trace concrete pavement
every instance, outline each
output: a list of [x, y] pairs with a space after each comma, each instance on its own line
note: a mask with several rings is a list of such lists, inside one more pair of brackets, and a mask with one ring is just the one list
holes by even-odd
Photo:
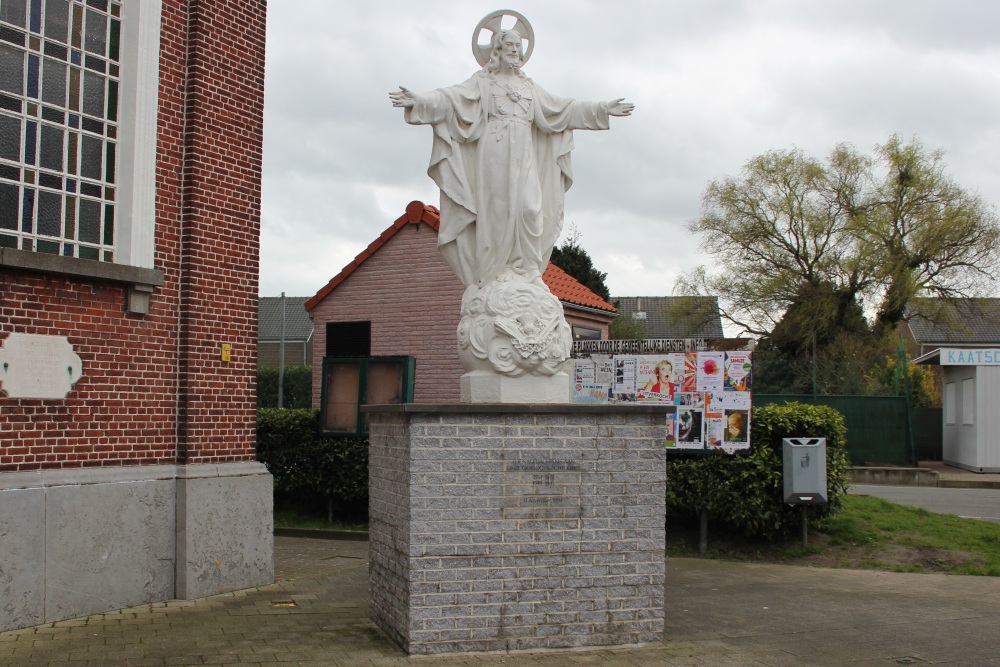
[[574, 652], [477, 655], [407, 658], [367, 620], [367, 543], [277, 536], [275, 543], [276, 584], [193, 601], [171, 601], [0, 634], [0, 665], [104, 666], [109, 665], [288, 665], [350, 667], [425, 664], [484, 667], [521, 665], [538, 666], [753, 665], [757, 666], [938, 664], [1000, 667], [1000, 643], [995, 638], [1000, 622], [1000, 579], [956, 576], [821, 569], [688, 559], [668, 559], [666, 586], [666, 631], [663, 643], [636, 648]]

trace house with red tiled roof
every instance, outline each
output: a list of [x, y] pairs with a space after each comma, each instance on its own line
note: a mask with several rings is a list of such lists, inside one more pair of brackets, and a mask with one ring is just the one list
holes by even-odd
[[[415, 200], [384, 232], [304, 304], [314, 324], [313, 363], [313, 405], [332, 409], [333, 402], [343, 399], [330, 389], [338, 368], [332, 359], [402, 359], [403, 394], [415, 402], [458, 402], [460, 389], [459, 380], [464, 371], [458, 359], [456, 334], [460, 318], [460, 303], [465, 288], [436, 248], [440, 217], [438, 209]], [[549, 264], [542, 279], [561, 302], [575, 339], [605, 339], [616, 309], [555, 265]], [[367, 365], [359, 373], [372, 372]]]

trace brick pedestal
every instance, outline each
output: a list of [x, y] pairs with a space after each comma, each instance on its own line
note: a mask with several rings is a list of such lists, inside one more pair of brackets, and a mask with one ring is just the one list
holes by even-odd
[[502, 651], [633, 645], [660, 640], [664, 625], [665, 416], [662, 406], [403, 405], [370, 407], [370, 586], [372, 619], [410, 655], [470, 651]]

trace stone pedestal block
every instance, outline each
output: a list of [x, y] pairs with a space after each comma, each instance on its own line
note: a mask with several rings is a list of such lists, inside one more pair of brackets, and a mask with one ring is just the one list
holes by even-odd
[[664, 625], [665, 413], [661, 406], [406, 405], [370, 407], [370, 582], [372, 619], [409, 654], [504, 651], [624, 646], [660, 641]]
[[551, 376], [528, 375], [517, 377], [511, 377], [488, 371], [472, 371], [463, 375], [460, 380], [460, 394], [462, 403], [489, 404], [495, 403], [512, 404], [534, 404], [538, 403], [565, 404], [570, 402], [570, 379], [567, 373], [561, 372]]

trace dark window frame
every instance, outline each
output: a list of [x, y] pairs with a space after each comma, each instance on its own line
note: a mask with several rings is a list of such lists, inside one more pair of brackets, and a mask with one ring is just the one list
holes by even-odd
[[[321, 429], [324, 434], [358, 437], [366, 436], [368, 429], [366, 414], [361, 408], [367, 404], [369, 366], [373, 364], [386, 363], [397, 363], [402, 365], [402, 387], [400, 403], [412, 403], [414, 394], [415, 370], [415, 356], [371, 356], [363, 357], [353, 356], [351, 357], [324, 357], [321, 378], [321, 401], [320, 405], [321, 415]], [[357, 413], [356, 429], [352, 431], [339, 430], [327, 428], [328, 418], [327, 411], [328, 407], [330, 367], [335, 364], [359, 365]]]

